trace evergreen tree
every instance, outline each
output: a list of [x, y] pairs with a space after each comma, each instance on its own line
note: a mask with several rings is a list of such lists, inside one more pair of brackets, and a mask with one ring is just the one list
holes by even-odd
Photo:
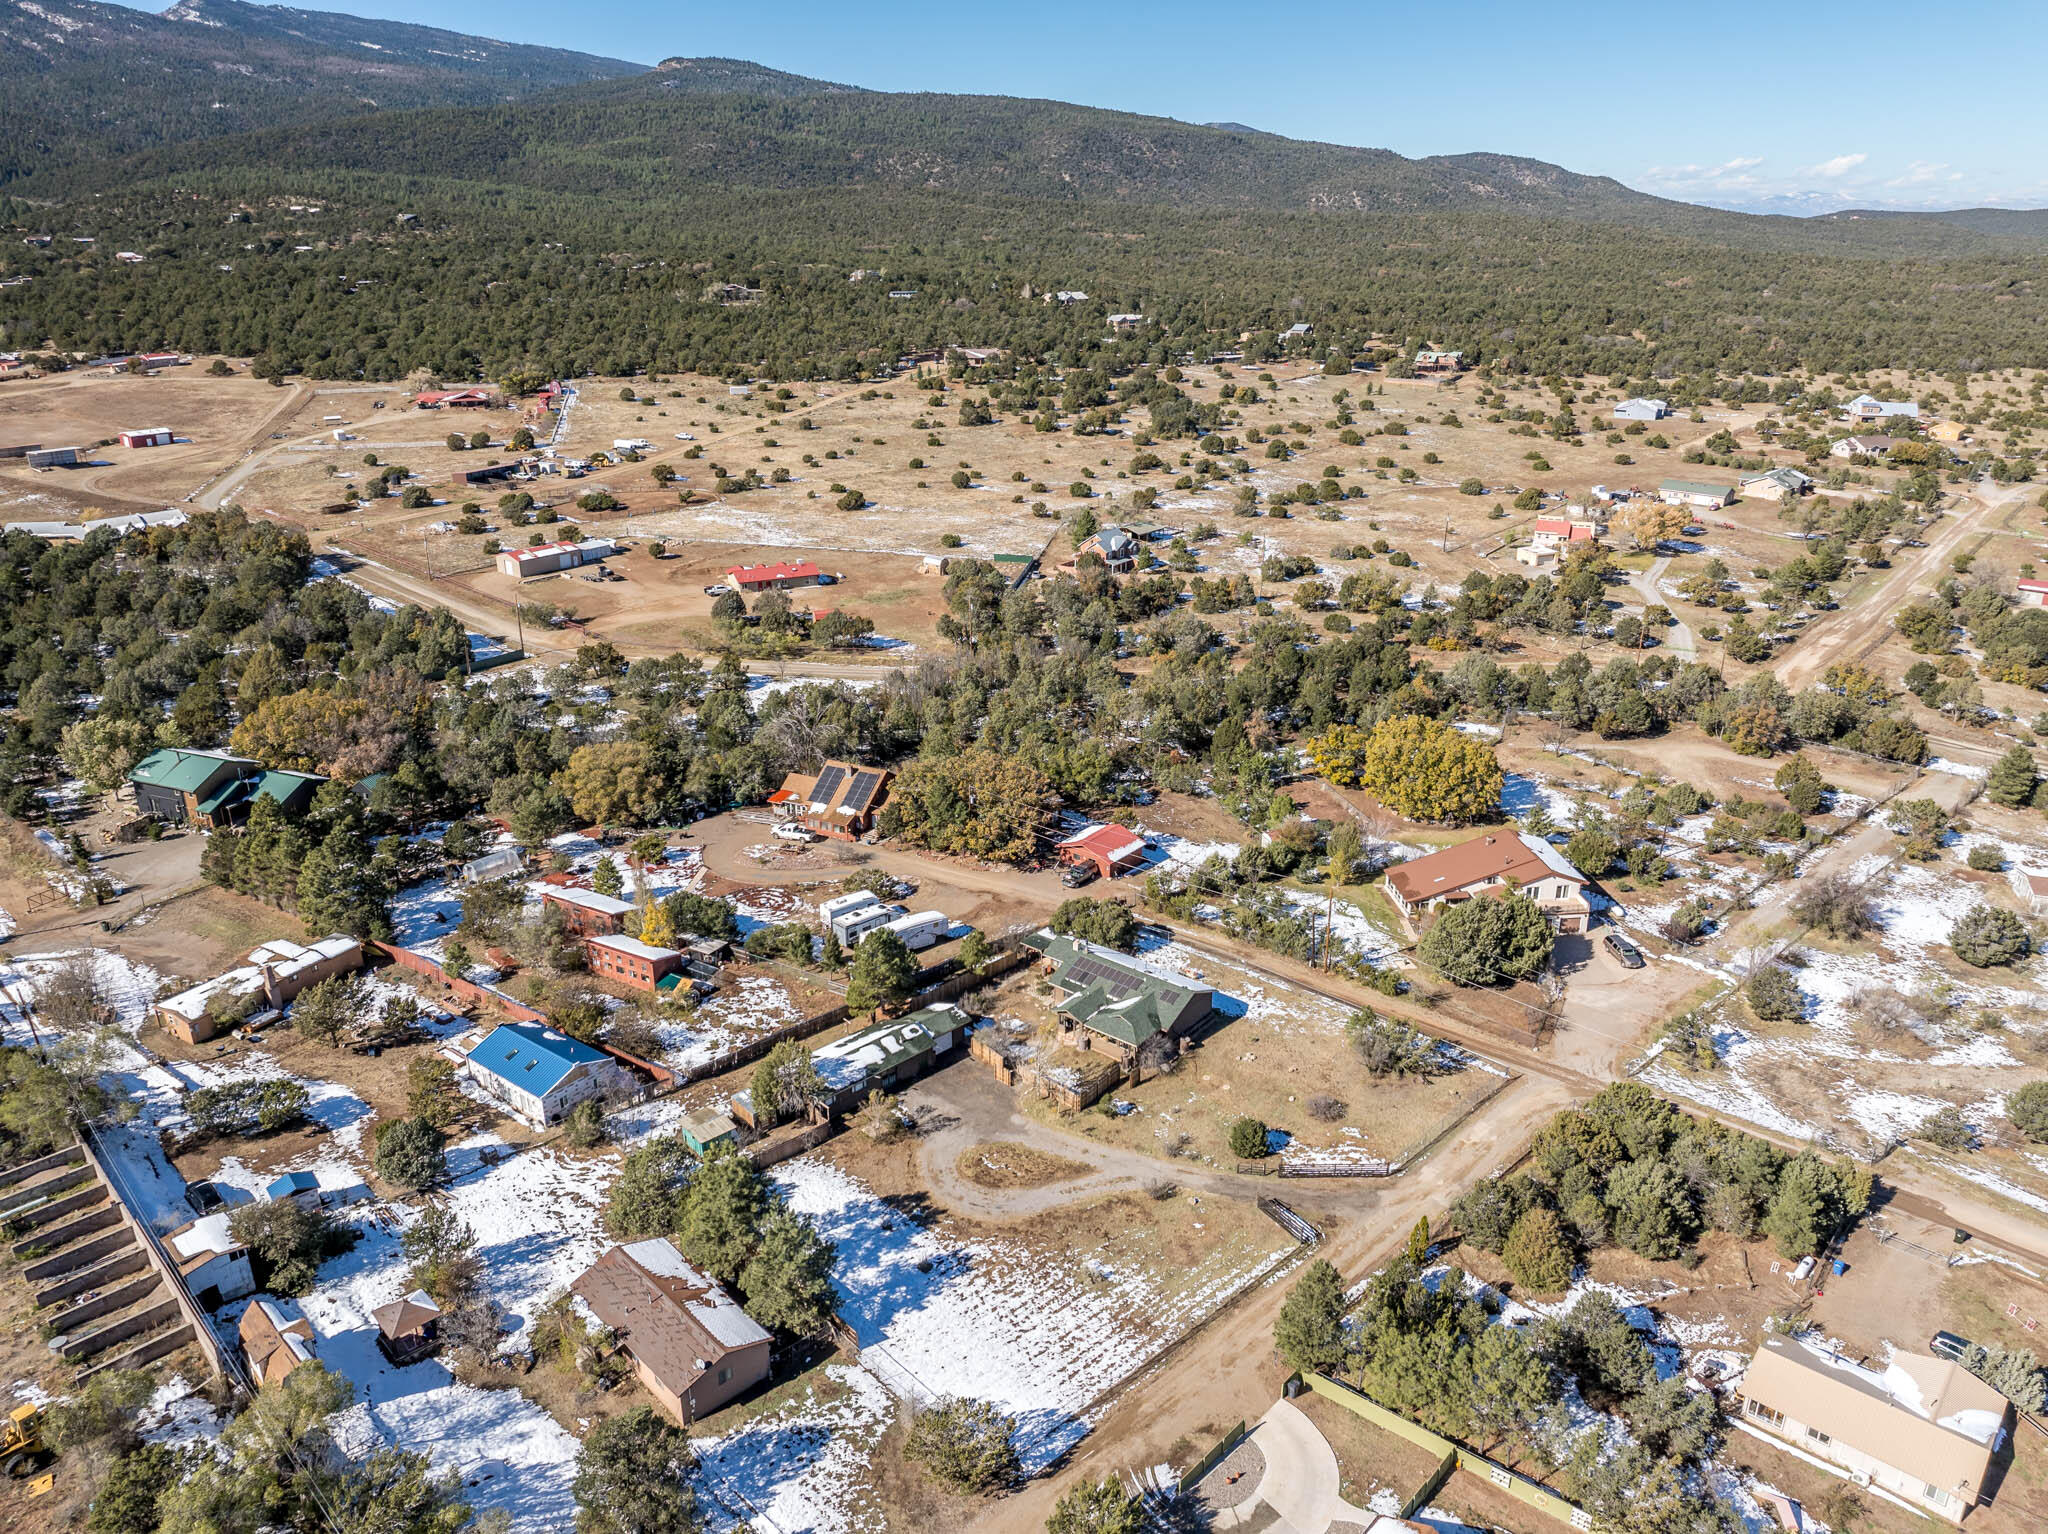
[[768, 1202], [765, 1185], [753, 1163], [726, 1144], [715, 1145], [691, 1178], [677, 1234], [677, 1244], [689, 1260], [722, 1282], [736, 1286], [756, 1246], [762, 1218]]
[[1986, 795], [1996, 803], [2009, 808], [2017, 808], [2030, 803], [2039, 780], [2032, 756], [2025, 746], [2016, 744], [2003, 753], [1991, 769], [1986, 782]]
[[1290, 1292], [1275, 1323], [1275, 1347], [1292, 1368], [1306, 1372], [1336, 1373], [1342, 1366], [1350, 1349], [1343, 1325], [1346, 1308], [1343, 1280], [1334, 1266], [1322, 1258], [1311, 1262]]
[[645, 1405], [623, 1415], [600, 1420], [587, 1434], [579, 1452], [573, 1491], [577, 1502], [577, 1534], [698, 1534], [703, 1527], [691, 1488], [696, 1463], [686, 1434]]
[[740, 1276], [740, 1288], [745, 1297], [748, 1314], [760, 1324], [787, 1335], [802, 1337], [820, 1333], [836, 1310], [836, 1295], [830, 1278], [838, 1255], [835, 1246], [820, 1236], [808, 1222], [791, 1213], [782, 1203], [773, 1203], [759, 1223], [757, 1247]]
[[919, 970], [917, 962], [900, 936], [883, 928], [866, 934], [858, 947], [847, 979], [846, 1004], [851, 1012], [866, 1012], [903, 1000], [909, 996]]

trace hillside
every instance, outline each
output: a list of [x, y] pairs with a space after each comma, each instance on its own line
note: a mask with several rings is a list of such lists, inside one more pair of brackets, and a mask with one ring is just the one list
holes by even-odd
[[518, 45], [433, 28], [227, 0], [188, 0], [159, 15], [89, 0], [0, 0], [0, 184], [47, 166], [390, 107], [491, 102], [571, 84], [642, 72], [645, 65], [556, 49]]
[[1390, 151], [1319, 143], [1044, 100], [855, 90], [723, 60], [673, 60], [648, 73], [498, 106], [384, 112], [165, 148], [123, 166], [95, 167], [95, 181], [233, 167], [418, 173], [570, 191], [655, 193], [691, 185], [743, 185], [784, 190], [865, 187], [929, 190], [1066, 202], [1144, 203], [1188, 207], [1346, 212], [1496, 211], [1608, 220], [1691, 215], [1691, 209], [1532, 159], [1488, 153], [1410, 160]]

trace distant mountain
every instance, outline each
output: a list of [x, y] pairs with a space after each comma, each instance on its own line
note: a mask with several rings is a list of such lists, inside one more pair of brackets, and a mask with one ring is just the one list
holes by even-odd
[[[653, 86], [669, 93], [716, 93], [787, 97], [858, 91], [857, 87], [832, 83], [779, 71], [747, 61], [714, 57], [694, 58], [676, 56], [663, 59], [656, 67]], [[638, 80], [636, 86], [647, 86], [646, 80]]]
[[1848, 223], [1917, 219], [1952, 225], [1984, 234], [2025, 238], [2048, 238], [2048, 209], [1971, 208], [1942, 211], [1880, 210], [1845, 210], [1826, 214], [1818, 221]]
[[188, 0], [159, 15], [89, 0], [0, 0], [0, 183], [63, 161], [124, 154], [170, 144], [395, 107], [496, 102], [566, 85], [644, 72], [643, 64], [548, 48], [518, 45], [426, 27], [228, 0]]
[[1206, 122], [1203, 126], [1228, 132], [1251, 133], [1260, 131], [1242, 123], [1227, 121]]
[[1598, 177], [1580, 175], [1540, 161], [1492, 153], [1410, 160], [1392, 152], [1304, 141], [1045, 100], [858, 90], [726, 60], [669, 59], [653, 71], [502, 105], [389, 112], [286, 127], [153, 153], [130, 166], [95, 167], [95, 186], [113, 177], [223, 169], [341, 170], [420, 174], [582, 193], [657, 194], [689, 187], [744, 186], [767, 190], [898, 189], [1056, 201], [1152, 204], [1189, 208], [1322, 212], [1511, 212], [1610, 221], [1697, 212]]

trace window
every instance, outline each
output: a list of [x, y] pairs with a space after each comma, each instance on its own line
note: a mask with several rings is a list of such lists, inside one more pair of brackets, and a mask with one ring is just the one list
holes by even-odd
[[1774, 1409], [1755, 1399], [1751, 1399], [1746, 1402], [1746, 1409], [1750, 1415], [1776, 1426], [1783, 1426], [1784, 1417], [1781, 1411]]
[[1807, 1427], [1806, 1432], [1808, 1437], [1815, 1442], [1824, 1445], [1831, 1442], [1830, 1435], [1814, 1427]]
[[1952, 1500], [1951, 1495], [1929, 1482], [1924, 1485], [1923, 1495], [1925, 1499], [1938, 1505], [1947, 1506]]
[[717, 1376], [717, 1383], [722, 1385], [730, 1381], [732, 1375], [732, 1371], [730, 1367], [724, 1367], [719, 1369]]

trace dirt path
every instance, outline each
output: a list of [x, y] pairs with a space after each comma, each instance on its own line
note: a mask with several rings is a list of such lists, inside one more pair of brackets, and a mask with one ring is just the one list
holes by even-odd
[[1647, 607], [1662, 606], [1673, 615], [1673, 625], [1661, 632], [1660, 641], [1678, 654], [1690, 657], [1695, 655], [1698, 646], [1692, 630], [1678, 617], [1671, 598], [1661, 592], [1657, 583], [1673, 562], [1673, 556], [1660, 556], [1645, 570], [1631, 576], [1628, 583]]
[[1948, 517], [1924, 548], [1894, 562], [1889, 574], [1869, 588], [1855, 607], [1821, 615], [1807, 630], [1804, 638], [1774, 670], [1787, 689], [1796, 693], [1818, 679], [1830, 664], [1857, 661], [1872, 651], [1892, 632], [1892, 616], [1916, 591], [1931, 588], [1950, 568], [1950, 559], [1971, 536], [1983, 532], [1987, 516], [2024, 497], [2027, 486], [1978, 485]]
[[[946, 1206], [989, 1220], [1023, 1218], [1085, 1198], [1155, 1182], [1169, 1182], [1219, 1196], [1251, 1198], [1273, 1191], [1274, 1181], [1205, 1171], [1064, 1132], [1019, 1113], [1015, 1093], [978, 1065], [964, 1064], [924, 1080], [904, 1094], [903, 1105], [918, 1115], [921, 1128], [919, 1155], [926, 1182]], [[995, 1189], [974, 1183], [959, 1173], [957, 1162], [967, 1149], [990, 1142], [1018, 1142], [1097, 1169], [1093, 1173], [1038, 1187]]]

